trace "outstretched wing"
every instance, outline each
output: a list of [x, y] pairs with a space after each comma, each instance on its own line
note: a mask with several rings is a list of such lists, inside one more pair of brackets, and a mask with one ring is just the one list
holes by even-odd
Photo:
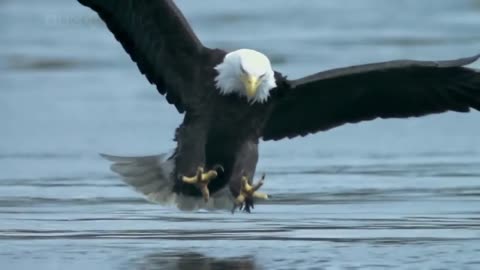
[[356, 66], [321, 72], [298, 80], [286, 81], [285, 86], [275, 90], [272, 101], [273, 108], [264, 128], [263, 133], [264, 140], [277, 140], [287, 137], [304, 136], [310, 133], [327, 130], [347, 123], [351, 123], [378, 118], [394, 118], [417, 117], [429, 114], [449, 111], [468, 112], [472, 107], [480, 111], [480, 72], [462, 67], [477, 60], [480, 55], [472, 57], [448, 61], [431, 62], [403, 60]]
[[195, 35], [185, 19], [172, 0], [77, 0], [82, 4], [96, 11], [119, 42], [137, 65], [141, 73], [145, 75], [151, 84], [155, 84], [160, 94], [165, 94], [168, 102], [175, 105], [179, 112], [183, 112], [196, 102], [196, 95], [193, 83], [197, 76], [201, 54], [206, 50]]

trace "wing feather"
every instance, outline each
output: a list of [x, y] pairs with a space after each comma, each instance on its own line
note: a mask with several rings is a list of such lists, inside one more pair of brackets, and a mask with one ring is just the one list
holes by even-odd
[[304, 136], [308, 134], [327, 130], [348, 123], [353, 123], [380, 118], [394, 118], [417, 117], [429, 114], [450, 111], [467, 112], [472, 108], [480, 110], [480, 72], [463, 66], [478, 60], [478, 56], [446, 61], [422, 61], [402, 60], [349, 67], [322, 72], [299, 79], [287, 82], [288, 87], [277, 88], [273, 96], [273, 108], [263, 130], [263, 139], [268, 140], [277, 140], [287, 137]]
[[165, 94], [168, 102], [175, 105], [180, 112], [184, 111], [195, 103], [199, 93], [193, 93], [198, 72], [199, 64], [203, 52], [207, 51], [196, 36], [186, 20], [172, 0], [77, 0], [82, 4], [96, 11], [108, 28], [137, 65], [141, 73], [145, 75], [149, 82], [156, 85], [158, 92]]

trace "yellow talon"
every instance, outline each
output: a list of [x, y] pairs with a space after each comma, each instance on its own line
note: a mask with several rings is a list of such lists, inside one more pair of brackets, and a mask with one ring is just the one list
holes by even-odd
[[242, 177], [241, 182], [240, 192], [238, 196], [236, 197], [234, 207], [231, 212], [234, 212], [236, 208], [242, 205], [248, 198], [267, 199], [270, 197], [265, 193], [260, 192], [256, 191], [264, 184], [265, 177], [265, 174], [263, 174], [261, 179], [256, 183], [258, 184], [251, 185], [249, 184], [248, 179], [246, 176]]
[[192, 177], [188, 177], [184, 176], [182, 177], [182, 181], [185, 183], [192, 184], [194, 185], [200, 190], [205, 201], [206, 203], [209, 199], [209, 195], [210, 196], [208, 188], [208, 184], [209, 184], [211, 180], [215, 179], [218, 175], [217, 171], [213, 170], [207, 171], [209, 172], [204, 173], [204, 169], [202, 167], [198, 167], [196, 175]]

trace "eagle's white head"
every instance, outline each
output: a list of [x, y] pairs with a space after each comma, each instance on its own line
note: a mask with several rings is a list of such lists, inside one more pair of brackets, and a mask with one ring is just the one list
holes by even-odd
[[269, 60], [265, 55], [257, 51], [248, 49], [241, 49], [229, 53], [225, 56], [224, 61], [215, 67], [219, 75], [215, 79], [217, 88], [219, 89], [221, 94], [226, 95], [235, 93], [241, 96], [245, 96], [250, 103], [256, 103], [254, 102], [264, 103], [268, 99], [270, 90], [276, 86], [273, 69]]

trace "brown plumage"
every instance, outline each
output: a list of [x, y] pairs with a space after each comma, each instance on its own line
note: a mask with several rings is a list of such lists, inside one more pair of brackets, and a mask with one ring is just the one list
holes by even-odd
[[[280, 72], [275, 74], [277, 87], [271, 90], [270, 97], [266, 103], [249, 103], [239, 95], [220, 95], [214, 81], [217, 71], [213, 68], [223, 61], [226, 54], [224, 50], [205, 48], [189, 26], [186, 20], [171, 0], [78, 0], [84, 5], [96, 11], [150, 83], [155, 84], [159, 92], [186, 117], [174, 136], [178, 146], [173, 155], [166, 160], [160, 157], [126, 158], [105, 156], [116, 163], [111, 168], [122, 176], [125, 181], [154, 201], [165, 202], [171, 198], [181, 208], [196, 208], [179, 204], [178, 198], [196, 197], [201, 198], [201, 193], [193, 185], [182, 182], [181, 176], [194, 175], [199, 165], [207, 170], [214, 168], [220, 173], [208, 186], [212, 198], [227, 190], [234, 196], [239, 195], [242, 176], [253, 179], [258, 159], [258, 139], [273, 140], [296, 137], [327, 130], [344, 124], [379, 118], [396, 118], [415, 117], [448, 111], [467, 112], [471, 108], [480, 109], [480, 73], [464, 66], [477, 60], [480, 56], [448, 61], [433, 62], [404, 60], [350, 67], [322, 72], [296, 80], [288, 80]], [[253, 203], [250, 199], [245, 203], [248, 212]], [[219, 207], [205, 204], [199, 207], [214, 208]], [[178, 197], [169, 197], [163, 193], [173, 193]], [[168, 169], [166, 163], [171, 163], [174, 168]]]

